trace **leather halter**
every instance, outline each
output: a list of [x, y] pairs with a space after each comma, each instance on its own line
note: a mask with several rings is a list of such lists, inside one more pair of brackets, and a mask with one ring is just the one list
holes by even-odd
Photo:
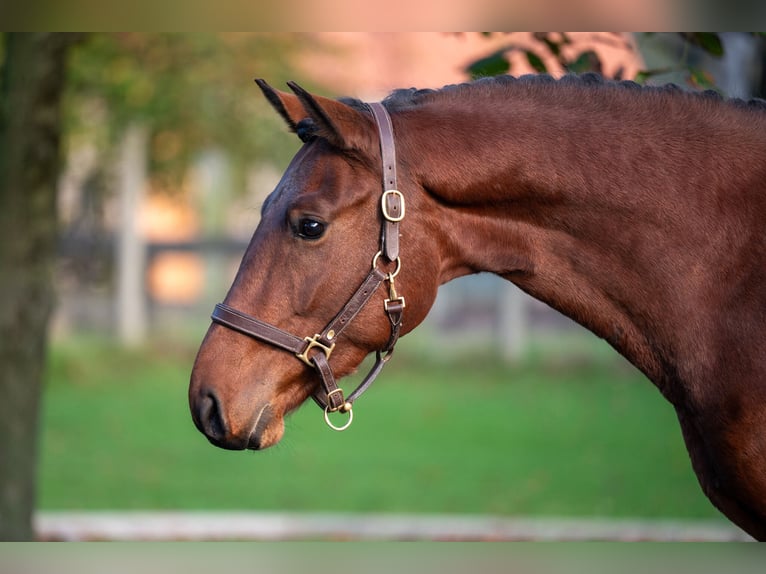
[[[371, 271], [345, 305], [320, 333], [301, 338], [224, 304], [217, 304], [211, 316], [214, 322], [292, 353], [309, 366], [317, 370], [320, 376], [321, 385], [311, 396], [324, 411], [325, 421], [333, 430], [346, 430], [353, 420], [352, 404], [373, 382], [391, 356], [400, 333], [405, 300], [396, 293], [395, 278], [401, 267], [399, 255], [399, 224], [405, 216], [405, 205], [403, 196], [397, 189], [395, 146], [390, 116], [382, 104], [376, 102], [367, 104], [374, 117], [379, 132], [383, 171], [383, 191], [380, 202], [382, 215], [381, 250], [373, 256]], [[346, 398], [337, 384], [328, 360], [342, 332], [372, 298], [383, 282], [388, 282], [389, 296], [384, 300], [383, 309], [391, 324], [391, 333], [388, 341], [383, 349], [376, 351], [376, 360], [370, 371], [354, 391]], [[350, 414], [347, 422], [341, 426], [335, 426], [328, 417], [328, 413], [338, 411]], [[382, 256], [389, 266], [395, 265], [394, 272], [385, 272], [378, 267]]]

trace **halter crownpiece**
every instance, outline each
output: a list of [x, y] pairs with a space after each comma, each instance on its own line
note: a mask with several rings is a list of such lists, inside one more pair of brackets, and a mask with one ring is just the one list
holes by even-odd
[[397, 187], [396, 157], [392, 123], [390, 117], [382, 103], [376, 102], [368, 105], [377, 123], [380, 139], [383, 174], [383, 193], [381, 199], [381, 209], [384, 219], [382, 234], [382, 250], [389, 261], [393, 262], [398, 259], [399, 249], [399, 239], [398, 224], [405, 216], [405, 205], [403, 196]]
[[[381, 248], [372, 258], [372, 269], [359, 287], [340, 311], [320, 333], [302, 338], [282, 330], [222, 303], [216, 305], [211, 317], [214, 322], [292, 353], [307, 365], [317, 370], [320, 376], [321, 386], [312, 395], [313, 400], [324, 410], [325, 422], [334, 430], [342, 431], [349, 427], [353, 419], [352, 405], [355, 400], [371, 385], [391, 356], [400, 334], [405, 300], [396, 292], [395, 279], [401, 268], [399, 253], [399, 224], [405, 216], [405, 204], [403, 194], [397, 189], [396, 158], [392, 123], [389, 114], [380, 102], [367, 104], [377, 124], [380, 140], [383, 174], [383, 191], [380, 202], [382, 215]], [[383, 309], [390, 322], [391, 332], [388, 342], [383, 349], [376, 351], [376, 360], [372, 368], [355, 390], [346, 398], [336, 382], [329, 361], [340, 334], [366, 305], [383, 282], [388, 282], [389, 292], [383, 304]], [[337, 426], [330, 421], [329, 413], [340, 411], [349, 415], [345, 424]], [[381, 256], [390, 264], [396, 266], [392, 272], [384, 272], [378, 266]]]

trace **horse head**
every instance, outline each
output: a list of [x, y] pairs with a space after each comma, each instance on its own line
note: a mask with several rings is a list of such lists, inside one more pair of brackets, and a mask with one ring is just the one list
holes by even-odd
[[[279, 442], [284, 432], [284, 417], [312, 396], [327, 411], [350, 411], [353, 396], [344, 398], [333, 381], [353, 372], [370, 352], [378, 352], [377, 372], [390, 354], [397, 336], [421, 322], [433, 302], [439, 282], [437, 244], [417, 236], [417, 228], [427, 232], [429, 225], [418, 185], [407, 167], [406, 158], [392, 159], [394, 124], [380, 104], [346, 103], [310, 94], [291, 82], [292, 93], [280, 92], [257, 80], [267, 99], [303, 142], [277, 186], [263, 204], [261, 218], [223, 304], [217, 306], [193, 367], [189, 392], [190, 407], [195, 425], [215, 445], [229, 449], [262, 449]], [[386, 160], [396, 174], [396, 189], [383, 177]]]

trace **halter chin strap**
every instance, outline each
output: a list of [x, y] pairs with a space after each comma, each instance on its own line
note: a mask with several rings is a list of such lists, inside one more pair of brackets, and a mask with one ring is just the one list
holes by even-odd
[[[211, 316], [213, 321], [236, 331], [294, 354], [299, 359], [319, 372], [321, 385], [312, 395], [313, 400], [324, 410], [325, 420], [333, 430], [346, 430], [353, 420], [352, 404], [373, 382], [391, 356], [400, 333], [405, 300], [396, 293], [395, 278], [401, 269], [401, 261], [399, 257], [399, 224], [405, 216], [404, 198], [397, 188], [395, 144], [390, 116], [382, 104], [377, 102], [368, 104], [379, 130], [383, 172], [383, 193], [381, 199], [381, 209], [383, 220], [381, 235], [381, 250], [373, 257], [371, 271], [346, 304], [320, 333], [302, 338], [289, 333], [224, 304], [217, 304]], [[355, 390], [346, 398], [336, 382], [329, 361], [341, 333], [368, 303], [381, 285], [387, 281], [389, 289], [388, 297], [384, 300], [383, 309], [390, 322], [391, 330], [389, 340], [383, 349], [376, 351], [376, 360], [372, 368]], [[330, 421], [328, 414], [337, 411], [349, 414], [345, 425], [337, 426]], [[394, 272], [384, 272], [378, 266], [382, 255], [389, 265], [395, 265]]]

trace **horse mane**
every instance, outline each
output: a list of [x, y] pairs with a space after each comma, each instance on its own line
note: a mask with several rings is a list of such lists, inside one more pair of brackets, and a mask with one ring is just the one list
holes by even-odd
[[[580, 75], [568, 74], [556, 79], [546, 74], [529, 74], [518, 77], [505, 75], [481, 78], [471, 82], [447, 85], [439, 89], [420, 89], [416, 88], [398, 89], [391, 92], [383, 101], [389, 111], [393, 112], [407, 110], [440, 100], [459, 100], [479, 93], [496, 92], [500, 93], [512, 86], [529, 89], [544, 88], [553, 85], [569, 86], [584, 89], [614, 89], [646, 94], [650, 93], [669, 98], [686, 98], [699, 101], [716, 102], [738, 108], [757, 109], [766, 112], [766, 100], [756, 98], [748, 100], [733, 98], [726, 98], [714, 90], [697, 91], [686, 89], [672, 83], [659, 86], [646, 86], [629, 80], [617, 81], [606, 79], [596, 73], [586, 73]], [[350, 98], [342, 98], [341, 101], [360, 110], [366, 110], [365, 104], [359, 100]]]

